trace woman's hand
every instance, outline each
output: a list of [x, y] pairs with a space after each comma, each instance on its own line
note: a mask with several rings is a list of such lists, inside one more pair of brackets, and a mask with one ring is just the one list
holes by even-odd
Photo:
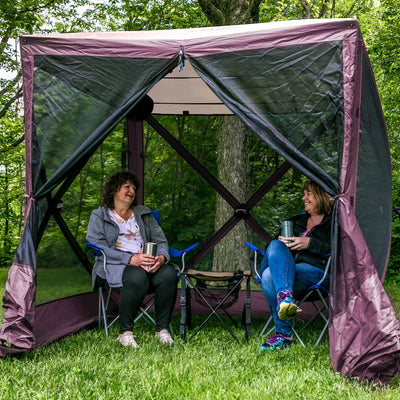
[[139, 253], [132, 255], [128, 264], [138, 266], [142, 268], [147, 272], [148, 272], [150, 267], [152, 267], [155, 263], [155, 259], [157, 258], [153, 256], [148, 254]]
[[139, 266], [147, 272], [149, 272], [153, 273], [157, 271], [165, 261], [165, 256], [161, 255], [155, 257], [151, 255], [140, 253], [138, 253], [131, 256], [129, 263], [131, 265]]
[[279, 240], [285, 243], [287, 247], [291, 250], [297, 250], [295, 251], [303, 250], [307, 249], [309, 245], [310, 239], [310, 237], [287, 237], [279, 236], [278, 239]]
[[155, 262], [150, 268], [148, 271], [150, 273], [155, 273], [165, 262], [165, 257], [162, 255], [160, 255], [155, 257]]

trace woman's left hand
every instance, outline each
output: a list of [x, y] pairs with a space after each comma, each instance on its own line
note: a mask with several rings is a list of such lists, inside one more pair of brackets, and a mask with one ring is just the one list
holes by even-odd
[[279, 240], [285, 243], [290, 250], [297, 250], [295, 251], [303, 250], [307, 249], [309, 245], [310, 239], [310, 237], [287, 237], [279, 236], [278, 239]]
[[165, 257], [162, 255], [158, 255], [160, 256], [156, 256], [155, 261], [155, 262], [148, 270], [149, 273], [155, 273], [165, 262]]

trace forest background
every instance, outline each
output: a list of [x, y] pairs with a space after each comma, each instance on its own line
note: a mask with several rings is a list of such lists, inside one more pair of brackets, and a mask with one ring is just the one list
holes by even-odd
[[[23, 109], [18, 39], [20, 34], [63, 32], [174, 29], [210, 26], [217, 7], [224, 8], [222, 15], [227, 16], [245, 10], [253, 14], [252, 21], [266, 22], [290, 19], [356, 17], [360, 25], [375, 76], [386, 121], [392, 159], [392, 190], [393, 206], [400, 205], [400, 144], [399, 140], [400, 126], [399, 114], [400, 92], [400, 25], [399, 21], [400, 5], [397, 0], [234, 0], [230, 1], [158, 0], [133, 1], [124, 0], [2, 0], [0, 7], [0, 64], [2, 71], [0, 78], [0, 243], [0, 267], [8, 268], [11, 264], [23, 230], [24, 189], [24, 150]], [[145, 204], [161, 211], [163, 228], [171, 246], [183, 248], [195, 242], [202, 242], [215, 231], [217, 199], [214, 191], [149, 127], [145, 125]], [[74, 237], [84, 248], [86, 230], [90, 212], [99, 205], [103, 180], [110, 173], [126, 167], [126, 122], [122, 122], [105, 141], [76, 179], [63, 199], [63, 214]], [[216, 177], [219, 173], [218, 137], [221, 121], [218, 117], [192, 116], [158, 116], [164, 126]], [[290, 170], [274, 189], [270, 191], [252, 211], [252, 215], [273, 236], [277, 233], [280, 221], [302, 210], [301, 195], [303, 178], [297, 170]], [[57, 268], [77, 267], [77, 260], [54, 221], [51, 221], [38, 250], [38, 265], [43, 268]], [[273, 173], [282, 160], [279, 156], [257, 139], [256, 135], [250, 135], [248, 146], [248, 189], [251, 194]], [[387, 277], [394, 280], [400, 280], [398, 265], [400, 257], [400, 220], [394, 213], [391, 254]], [[213, 262], [211, 254], [203, 260], [203, 268], [210, 268]], [[214, 24], [227, 24], [236, 18], [220, 20], [214, 17]], [[266, 244], [256, 237], [251, 237], [253, 242], [263, 248]]]

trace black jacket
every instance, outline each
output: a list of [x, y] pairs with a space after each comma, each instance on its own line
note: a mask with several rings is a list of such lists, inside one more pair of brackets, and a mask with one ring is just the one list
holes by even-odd
[[[311, 229], [306, 236], [311, 238], [309, 245], [306, 250], [292, 251], [296, 264], [299, 263], [304, 262], [325, 270], [325, 265], [327, 261], [327, 257], [331, 252], [331, 214], [323, 218], [322, 222]], [[304, 213], [290, 218], [293, 223], [293, 236], [298, 237], [307, 230], [307, 221], [309, 217], [309, 213]]]

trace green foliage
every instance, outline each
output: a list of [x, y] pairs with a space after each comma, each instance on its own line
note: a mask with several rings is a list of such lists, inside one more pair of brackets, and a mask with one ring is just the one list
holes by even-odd
[[110, 0], [106, 2], [92, 2], [91, 6], [83, 13], [82, 17], [92, 22], [91, 30], [100, 30], [115, 31], [119, 30], [130, 31], [145, 30], [187, 28], [206, 26], [207, 22], [197, 2], [189, 0], [147, 0], [143, 1], [125, 0]]
[[[365, 22], [364, 35], [369, 55], [376, 80], [381, 100], [386, 122], [391, 152], [392, 166], [392, 197], [393, 205], [399, 207], [400, 203], [400, 116], [399, 110], [400, 98], [400, 60], [398, 48], [398, 44], [400, 39], [400, 21], [399, 17], [400, 9], [400, 5], [398, 1], [394, 0], [383, 0], [375, 11], [375, 18]], [[396, 277], [400, 282], [400, 220], [396, 214], [393, 214], [393, 225], [391, 249], [388, 272], [388, 277]]]
[[[213, 233], [213, 229], [215, 210], [215, 192], [170, 146], [166, 146], [158, 135], [147, 130], [146, 135], [145, 194], [146, 204], [161, 211], [162, 219], [162, 224], [171, 245], [183, 248], [198, 241], [204, 241], [206, 237]], [[214, 175], [216, 170], [216, 141], [217, 119], [213, 117], [166, 117], [160, 118], [161, 123], [180, 141], [183, 146]]]
[[260, 6], [260, 22], [266, 22], [282, 20], [328, 18], [348, 18], [356, 16], [361, 17], [370, 11], [374, 6], [374, 0], [338, 0], [333, 2], [316, 0], [303, 1], [287, 0], [265, 0]]
[[22, 213], [24, 202], [24, 165], [23, 145], [17, 145], [14, 149], [12, 146], [16, 139], [21, 135], [22, 127], [22, 120], [8, 115], [0, 119], [0, 130], [2, 133], [0, 152], [0, 186], [2, 189], [0, 199], [0, 266], [10, 264], [14, 256], [15, 250], [19, 240], [23, 224]]

